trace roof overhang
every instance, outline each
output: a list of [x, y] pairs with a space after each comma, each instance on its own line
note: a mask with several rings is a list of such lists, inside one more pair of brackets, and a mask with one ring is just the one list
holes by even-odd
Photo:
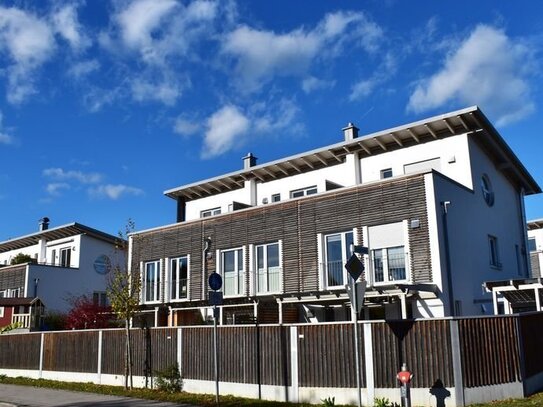
[[0, 253], [25, 248], [37, 244], [41, 240], [49, 241], [62, 239], [84, 234], [113, 244], [120, 240], [118, 237], [114, 236], [74, 222], [74, 223], [69, 224], [41, 231], [31, 234], [5, 241], [0, 243]]
[[528, 230], [532, 230], [543, 229], [543, 219], [535, 219], [537, 220], [532, 220], [527, 222], [527, 228]]
[[181, 198], [188, 201], [242, 188], [245, 181], [255, 179], [262, 182], [266, 182], [343, 163], [347, 155], [357, 153], [361, 158], [375, 155], [431, 141], [468, 133], [484, 133], [489, 137], [476, 137], [482, 146], [496, 161], [503, 172], [522, 186], [527, 194], [540, 193], [541, 189], [479, 108], [475, 106], [392, 128], [296, 155], [179, 187], [167, 190], [163, 194], [174, 199]]

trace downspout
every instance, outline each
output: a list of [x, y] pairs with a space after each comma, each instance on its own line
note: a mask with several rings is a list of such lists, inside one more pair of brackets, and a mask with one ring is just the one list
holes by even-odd
[[448, 292], [449, 310], [450, 316], [455, 316], [454, 297], [452, 277], [452, 271], [450, 255], [450, 249], [448, 227], [448, 209], [450, 205], [450, 201], [441, 201], [442, 213], [442, 218], [444, 241], [445, 248], [446, 268], [447, 280]]

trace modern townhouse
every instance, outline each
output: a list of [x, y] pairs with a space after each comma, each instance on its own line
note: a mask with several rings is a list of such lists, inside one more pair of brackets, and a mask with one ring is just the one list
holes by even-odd
[[131, 272], [142, 278], [142, 308], [155, 325], [176, 325], [201, 323], [210, 317], [208, 277], [213, 271], [222, 275], [224, 304], [220, 306], [220, 322], [226, 324], [254, 321], [278, 323], [340, 321], [351, 319], [350, 303], [346, 288], [350, 278], [343, 265], [350, 256], [351, 244], [368, 247], [368, 254], [363, 256], [366, 289], [361, 319], [417, 318], [492, 313], [492, 296], [480, 289], [484, 281], [529, 277], [529, 267], [523, 197], [541, 192], [539, 186], [478, 107], [472, 107], [362, 136], [351, 122], [343, 130], [344, 139], [336, 144], [259, 165], [252, 153], [246, 156], [241, 170], [167, 190], [164, 195], [177, 201], [177, 223], [135, 233], [129, 239]]
[[[103, 304], [107, 302], [106, 293], [108, 275], [112, 266], [124, 261], [125, 254], [116, 250], [117, 237], [77, 223], [49, 228], [49, 218], [43, 218], [40, 222], [38, 232], [0, 242], [0, 315], [10, 315], [13, 322], [21, 322], [26, 328], [36, 328], [39, 324], [39, 318], [43, 309], [65, 312], [70, 309], [70, 298], [85, 295], [92, 297], [97, 303]], [[11, 265], [11, 260], [20, 254], [27, 255], [32, 259], [28, 263]]]

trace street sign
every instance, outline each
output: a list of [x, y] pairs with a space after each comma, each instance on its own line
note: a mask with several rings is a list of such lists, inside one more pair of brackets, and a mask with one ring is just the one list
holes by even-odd
[[212, 305], [216, 306], [224, 304], [223, 303], [223, 293], [220, 291], [210, 291], [208, 292], [209, 296], [209, 304]]
[[[366, 281], [360, 282], [355, 282], [356, 302], [356, 310], [358, 314], [363, 306], [366, 287]], [[348, 284], [344, 287], [346, 287], [347, 293], [351, 302], [351, 304], [355, 304], [355, 300], [353, 296], [352, 284]]]
[[364, 270], [364, 266], [362, 262], [361, 262], [356, 254], [353, 254], [349, 259], [344, 266], [349, 273], [352, 278], [356, 281], [362, 274]]
[[214, 272], [209, 275], [208, 280], [209, 287], [213, 290], [216, 291], [220, 290], [222, 286], [222, 278], [219, 273]]

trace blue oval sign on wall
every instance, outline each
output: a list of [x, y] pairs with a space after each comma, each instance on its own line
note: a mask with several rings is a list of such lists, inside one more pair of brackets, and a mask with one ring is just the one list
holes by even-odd
[[217, 291], [221, 289], [222, 285], [222, 278], [219, 273], [214, 272], [209, 275], [208, 281], [209, 285], [209, 286], [212, 290]]
[[94, 268], [97, 273], [100, 274], [104, 275], [109, 273], [111, 269], [111, 262], [110, 258], [106, 255], [99, 255], [94, 262]]

